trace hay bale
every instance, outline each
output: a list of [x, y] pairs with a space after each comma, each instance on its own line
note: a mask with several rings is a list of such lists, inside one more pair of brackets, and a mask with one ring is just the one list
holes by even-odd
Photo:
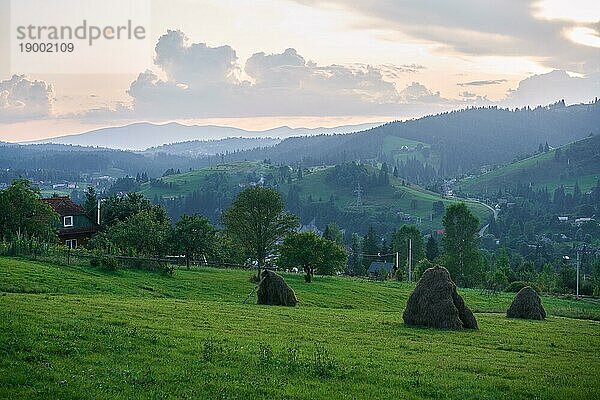
[[261, 275], [261, 282], [259, 286], [257, 294], [258, 298], [257, 304], [268, 305], [295, 306], [298, 301], [293, 290], [289, 287], [281, 276], [269, 270], [264, 270]]
[[541, 299], [537, 292], [531, 286], [526, 286], [517, 293], [507, 312], [507, 318], [518, 318], [538, 320], [542, 320], [546, 318], [546, 313], [541, 303]]
[[403, 321], [408, 325], [423, 326], [446, 329], [478, 329], [477, 322], [472, 312], [465, 304], [461, 296], [457, 293], [456, 286], [452, 280], [447, 269], [440, 266], [435, 266], [425, 271], [410, 296], [403, 314]]

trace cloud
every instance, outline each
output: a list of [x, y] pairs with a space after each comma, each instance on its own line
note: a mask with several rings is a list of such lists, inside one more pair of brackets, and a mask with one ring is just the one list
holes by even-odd
[[399, 93], [399, 96], [402, 101], [406, 103], [448, 103], [449, 100], [442, 98], [439, 91], [435, 93], [428, 89], [423, 85], [417, 82], [413, 82], [412, 84], [408, 86]]
[[[586, 21], [569, 19], [548, 19], [539, 16], [538, 8], [543, 7], [538, 0], [513, 0], [503, 1], [501, 6], [490, 0], [462, 0], [441, 2], [437, 0], [411, 0], [405, 1], [371, 0], [352, 1], [346, 0], [295, 0], [305, 5], [344, 8], [361, 16], [361, 27], [392, 30], [427, 42], [441, 44], [441, 51], [477, 56], [508, 56], [529, 57], [548, 67], [562, 69], [584, 73], [600, 72], [600, 59], [597, 48], [576, 43], [567, 34], [577, 27], [584, 27], [600, 36], [598, 8], [596, 5], [596, 18], [590, 18]], [[577, 9], [577, 0], [573, 0], [569, 7]]]
[[584, 102], [588, 102], [596, 97], [600, 96], [600, 73], [590, 74], [584, 77], [572, 77], [562, 70], [555, 70], [546, 74], [534, 75], [519, 82], [518, 88], [509, 91], [506, 100], [502, 102], [505, 106], [543, 105], [550, 104], [563, 99], [569, 104]]
[[494, 80], [480, 80], [461, 83], [456, 84], [459, 86], [479, 86], [494, 85], [504, 83], [508, 81], [505, 79], [496, 79]]
[[[338, 65], [319, 65], [309, 60], [292, 48], [273, 54], [258, 52], [249, 57], [242, 68], [233, 49], [228, 46], [212, 47], [202, 43], [191, 43], [181, 31], [169, 31], [158, 40], [155, 59], [156, 71], [148, 70], [141, 72], [131, 84], [128, 93], [134, 99], [131, 108], [121, 107], [112, 113], [113, 118], [166, 118], [170, 119], [185, 118], [291, 116], [385, 115], [403, 117], [415, 117], [470, 106], [492, 105], [513, 106], [549, 104], [563, 98], [569, 103], [588, 101], [597, 95], [597, 75], [591, 74], [584, 78], [572, 78], [563, 71], [526, 78], [502, 100], [493, 102], [483, 93], [465, 90], [454, 99], [443, 97], [439, 91], [432, 90], [416, 80], [400, 90], [395, 83], [425, 68], [416, 64], [374, 66], [362, 64]], [[457, 83], [461, 87], [483, 89], [487, 86], [505, 83], [505, 78]], [[87, 114], [89, 118], [98, 119], [111, 114], [111, 110], [95, 110]]]
[[45, 82], [37, 80], [30, 80], [26, 75], [13, 75], [11, 79], [0, 81], [0, 122], [12, 122], [22, 120], [43, 118], [51, 115], [55, 96], [53, 87]]
[[[411, 102], [431, 105], [435, 103], [446, 104], [446, 100], [417, 83], [399, 93], [392, 81], [403, 73], [412, 73], [425, 67], [413, 64], [397, 67], [388, 65], [376, 66], [360, 64], [344, 65], [335, 64], [322, 66], [306, 59], [293, 48], [288, 48], [281, 53], [267, 54], [263, 52], [255, 53], [246, 61], [243, 71], [249, 80], [243, 80], [235, 51], [229, 46], [214, 47], [190, 42], [181, 31], [169, 31], [160, 38], [156, 47], [155, 64], [160, 71], [145, 70], [131, 83], [128, 93], [133, 99], [133, 114], [145, 117], [193, 118], [216, 117], [273, 116], [292, 115], [296, 116], [369, 115], [395, 114], [402, 111], [400, 105]], [[102, 114], [96, 111], [96, 117]]]
[[203, 43], [189, 43], [189, 39], [180, 31], [168, 30], [166, 34], [160, 37], [155, 48], [156, 56], [154, 62], [159, 68], [163, 70], [169, 80], [184, 83], [201, 83], [207, 85], [235, 81], [235, 74], [237, 67], [237, 57], [235, 52], [230, 46], [210, 47]]
[[471, 92], [465, 91], [462, 92], [458, 94], [460, 95], [458, 96], [469, 99], [476, 98], [477, 96], [477, 94]]

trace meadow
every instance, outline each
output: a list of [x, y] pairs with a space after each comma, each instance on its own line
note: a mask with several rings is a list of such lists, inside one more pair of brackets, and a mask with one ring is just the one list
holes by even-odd
[[155, 398], [160, 399], [251, 399], [255, 398], [312, 399], [326, 398], [559, 399], [591, 399], [600, 397], [600, 303], [544, 296], [542, 300], [549, 315], [546, 321], [511, 320], [504, 316], [513, 294], [482, 295], [476, 290], [459, 290], [474, 312], [481, 328], [477, 331], [448, 331], [404, 326], [401, 314], [413, 285], [399, 282], [378, 282], [345, 277], [317, 277], [313, 283], [304, 283], [302, 275], [282, 274], [301, 300], [297, 308], [257, 306], [254, 297], [241, 304], [254, 285], [249, 281], [250, 271], [203, 268], [179, 270], [171, 277], [143, 271], [119, 270], [109, 274], [87, 266], [64, 266], [4, 257], [0, 261], [0, 398], [103, 399]]

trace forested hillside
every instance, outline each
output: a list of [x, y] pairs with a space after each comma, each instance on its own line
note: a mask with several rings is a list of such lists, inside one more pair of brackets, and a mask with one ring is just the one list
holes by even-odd
[[[386, 235], [404, 223], [417, 223], [425, 230], [440, 229], [444, 207], [454, 201], [410, 184], [400, 178], [395, 177], [385, 164], [380, 167], [352, 162], [326, 167], [310, 168], [274, 165], [262, 162], [239, 162], [170, 175], [141, 184], [138, 190], [156, 203], [163, 203], [174, 220], [184, 213], [202, 213], [218, 224], [222, 210], [229, 206], [236, 195], [245, 187], [256, 185], [264, 185], [276, 188], [284, 197], [287, 209], [300, 216], [304, 225], [313, 221], [321, 231], [330, 223], [335, 223], [349, 232], [364, 232], [372, 225], [379, 234]], [[484, 206], [474, 203], [469, 206], [483, 222], [492, 214]], [[357, 203], [357, 184], [361, 187], [360, 203]]]
[[384, 161], [390, 161], [383, 148], [387, 137], [400, 137], [430, 144], [429, 154], [437, 154], [440, 159], [431, 162], [441, 175], [446, 177], [467, 172], [482, 166], [509, 162], [518, 157], [534, 153], [541, 142], [556, 147], [585, 137], [592, 133], [600, 133], [600, 101], [595, 103], [566, 106], [563, 101], [548, 107], [526, 108], [512, 111], [495, 107], [465, 109], [403, 122], [393, 122], [362, 132], [345, 135], [319, 136], [287, 139], [272, 148], [244, 151], [229, 155], [225, 160], [270, 159], [274, 162], [300, 162], [304, 165], [330, 165], [352, 160], [380, 158]]
[[572, 192], [577, 182], [581, 190], [586, 190], [596, 185], [596, 181], [600, 176], [600, 135], [595, 135], [552, 150], [540, 148], [538, 153], [534, 156], [502, 167], [476, 177], [472, 177], [462, 180], [456, 188], [461, 192], [479, 195], [497, 192], [498, 190], [509, 191], [515, 190], [519, 186], [525, 185], [537, 189], [544, 189], [553, 190], [562, 185]]

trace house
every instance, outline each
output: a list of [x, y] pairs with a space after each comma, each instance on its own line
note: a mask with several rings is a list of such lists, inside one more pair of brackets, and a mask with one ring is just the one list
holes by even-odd
[[309, 224], [301, 225], [301, 226], [298, 230], [299, 233], [308, 232], [313, 232], [319, 235], [321, 235], [324, 233], [317, 227], [316, 222], [316, 218], [313, 218], [311, 222]]
[[374, 277], [381, 277], [382, 272], [384, 272], [386, 277], [390, 277], [395, 271], [395, 263], [373, 261], [367, 271], [369, 276]]
[[70, 248], [85, 247], [90, 239], [99, 229], [99, 225], [91, 218], [86, 214], [84, 209], [75, 203], [67, 196], [64, 197], [53, 197], [42, 199], [45, 203], [51, 206], [60, 217], [60, 224], [58, 230], [58, 235], [60, 242]]
[[576, 218], [575, 221], [574, 221], [577, 226], [582, 225], [580, 224], [585, 223], [589, 222], [594, 221], [594, 218], [587, 217], [584, 217], [580, 218]]

